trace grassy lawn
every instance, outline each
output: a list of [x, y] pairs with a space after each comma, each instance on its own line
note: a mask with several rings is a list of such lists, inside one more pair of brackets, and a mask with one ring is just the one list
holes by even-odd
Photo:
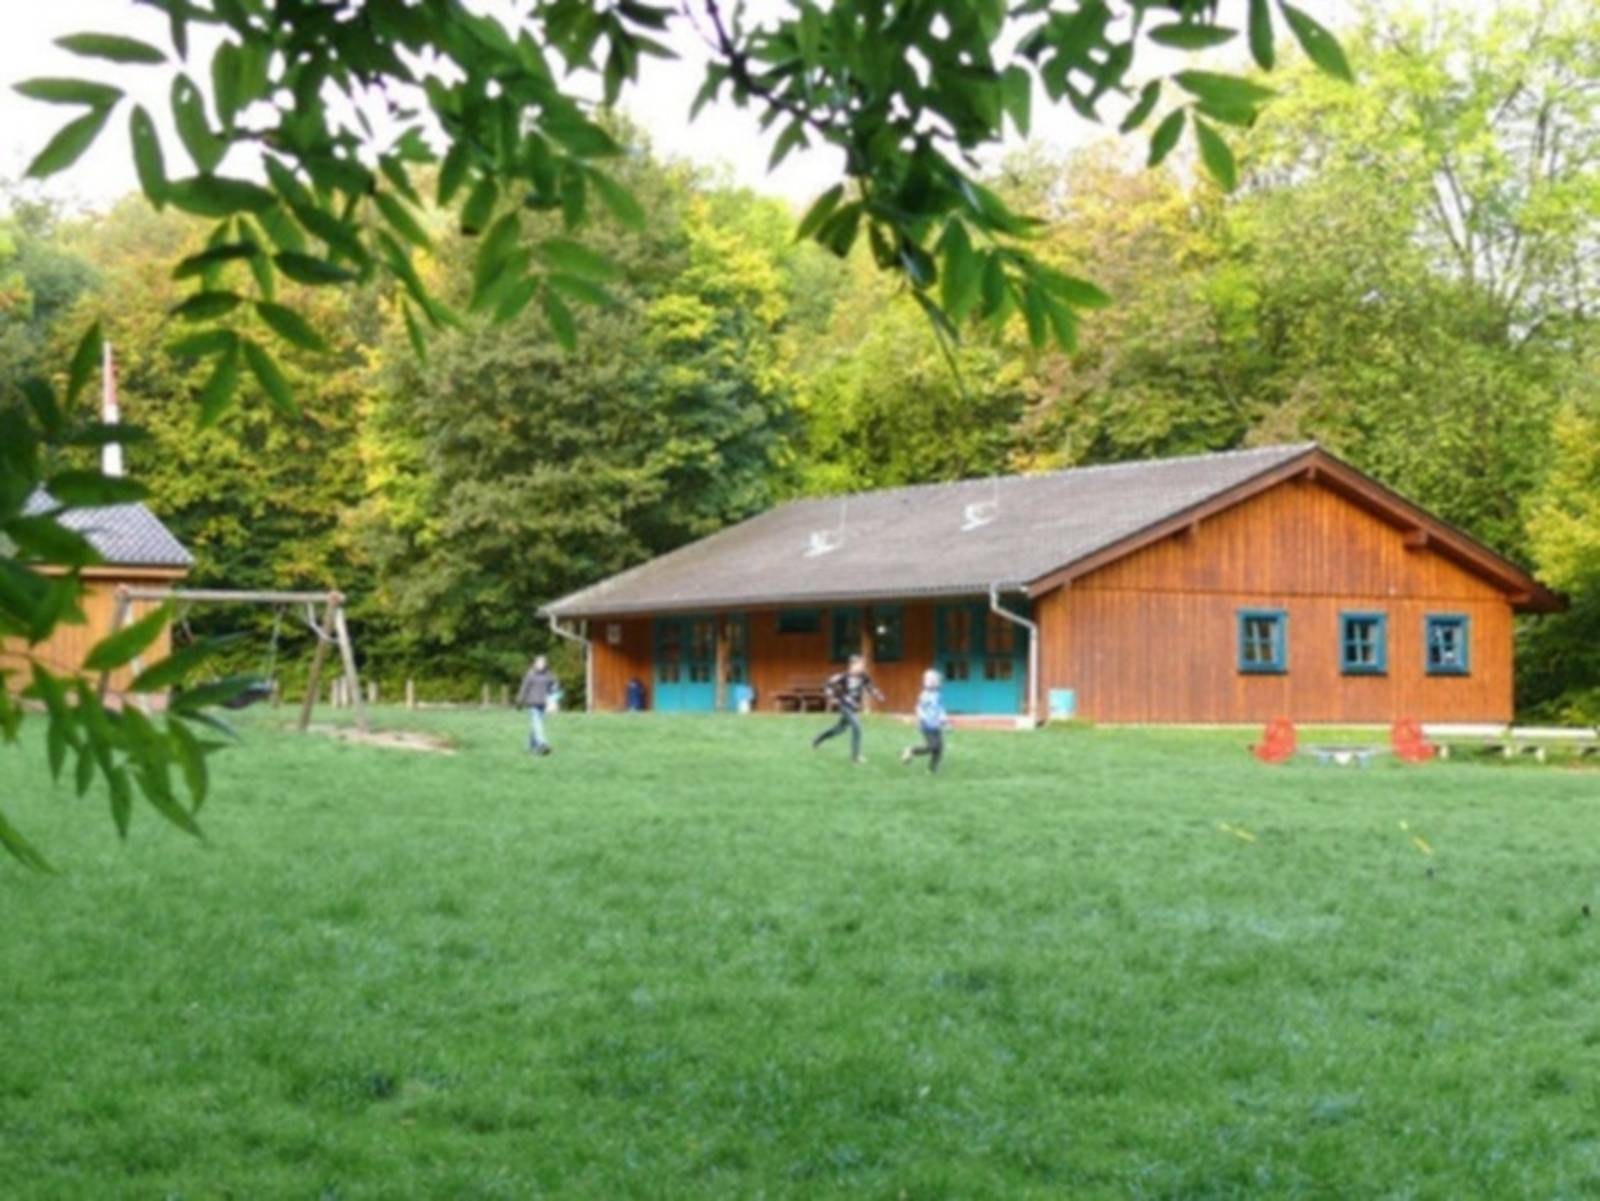
[[1600, 772], [1449, 763], [1415, 769], [1259, 768], [1233, 733], [956, 733], [941, 777], [897, 763], [904, 727], [871, 725], [866, 765], [851, 767], [842, 740], [808, 752], [819, 718], [560, 717], [554, 757], [529, 760], [516, 714], [386, 715], [457, 739], [451, 758], [293, 738], [256, 718], [243, 748], [222, 755], [201, 846], [141, 809], [129, 844], [118, 845], [103, 803], [51, 791], [38, 753], [0, 752], [0, 797], [64, 871], [45, 879], [0, 864], [0, 1180], [7, 1198], [832, 1197], [1600, 1196], [1600, 919], [1595, 854]]

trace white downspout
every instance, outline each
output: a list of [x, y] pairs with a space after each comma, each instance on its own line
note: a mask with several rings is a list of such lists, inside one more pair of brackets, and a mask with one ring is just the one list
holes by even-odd
[[594, 666], [591, 641], [584, 635], [562, 628], [556, 615], [550, 613], [548, 620], [552, 632], [559, 636], [578, 643], [584, 648], [585, 674], [585, 712], [592, 712], [594, 704]]
[[1028, 716], [1031, 724], [1036, 728], [1040, 725], [1038, 713], [1038, 698], [1040, 651], [1039, 627], [1037, 623], [1001, 606], [999, 597], [1000, 585], [992, 582], [989, 591], [990, 610], [1000, 617], [1026, 629], [1029, 633], [1028, 680]]

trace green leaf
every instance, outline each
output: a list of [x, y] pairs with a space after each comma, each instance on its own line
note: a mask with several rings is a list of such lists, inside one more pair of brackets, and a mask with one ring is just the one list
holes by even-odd
[[1337, 39], [1312, 17], [1294, 5], [1280, 0], [1279, 7], [1291, 30], [1307, 56], [1324, 72], [1347, 82], [1353, 82], [1354, 77], [1345, 55]]
[[461, 229], [464, 234], [474, 236], [482, 232], [491, 220], [499, 195], [498, 185], [492, 177], [486, 175], [479, 180], [468, 197], [461, 214]]
[[224, 263], [252, 257], [260, 253], [261, 248], [254, 242], [247, 241], [220, 244], [182, 259], [172, 272], [172, 279], [184, 279], [204, 274], [213, 268]]
[[211, 130], [205, 110], [203, 98], [195, 84], [185, 75], [179, 75], [173, 80], [171, 92], [171, 107], [180, 138], [199, 171], [204, 175], [212, 171], [222, 159], [226, 151], [226, 144]]
[[1233, 154], [1224, 139], [1213, 130], [1211, 126], [1197, 116], [1193, 122], [1202, 160], [1207, 169], [1224, 191], [1232, 192], [1237, 184], [1237, 171]]
[[1046, 307], [1046, 315], [1050, 323], [1054, 339], [1063, 352], [1070, 353], [1076, 349], [1077, 341], [1077, 320], [1071, 309], [1064, 304], [1056, 303], [1048, 303]]
[[600, 196], [602, 202], [617, 222], [630, 230], [641, 231], [647, 226], [647, 218], [644, 210], [632, 193], [605, 173], [598, 170], [591, 170], [587, 176]]
[[130, 114], [130, 138], [136, 168], [142, 190], [158, 210], [163, 207], [167, 198], [168, 183], [160, 139], [152, 118], [144, 107], [135, 105]]
[[[520, 220], [516, 212], [512, 211], [501, 216], [491, 227], [480, 243], [475, 259], [472, 296], [474, 307], [486, 302], [490, 284], [503, 273], [517, 249], [520, 237]], [[522, 266], [526, 266], [527, 259], [524, 255]]]
[[1151, 28], [1148, 33], [1149, 38], [1158, 44], [1187, 51], [1197, 51], [1209, 49], [1226, 44], [1236, 36], [1237, 31], [1226, 27], [1195, 22], [1178, 22]]
[[254, 306], [259, 317], [278, 335], [295, 346], [318, 353], [327, 353], [330, 349], [326, 342], [300, 314], [284, 306], [259, 300]]
[[205, 748], [182, 721], [173, 718], [168, 720], [168, 729], [173, 752], [184, 778], [191, 800], [192, 811], [198, 813], [208, 795], [209, 779]]
[[373, 195], [374, 202], [389, 225], [408, 241], [417, 246], [425, 249], [431, 247], [431, 240], [401, 199], [388, 192], [379, 192]]
[[225, 129], [232, 129], [238, 112], [243, 102], [243, 60], [237, 46], [230, 42], [223, 42], [215, 51], [211, 62], [212, 94], [219, 121]]
[[1047, 292], [1075, 308], [1082, 309], [1101, 309], [1112, 305], [1112, 298], [1098, 286], [1089, 281], [1062, 273], [1053, 269], [1042, 266], [1036, 269], [1036, 275]]
[[577, 341], [576, 325], [570, 310], [553, 289], [546, 287], [541, 295], [541, 302], [552, 331], [563, 348], [570, 351], [576, 348]]
[[601, 282], [616, 280], [621, 277], [622, 271], [606, 257], [576, 241], [564, 238], [551, 238], [538, 242], [537, 249], [541, 257], [554, 268], [565, 273]]
[[126, 36], [96, 33], [83, 33], [57, 38], [55, 44], [79, 56], [98, 58], [118, 63], [151, 65], [165, 63], [165, 55], [158, 49], [142, 41]]
[[359, 278], [354, 272], [320, 258], [300, 253], [286, 251], [275, 256], [274, 261], [280, 271], [293, 281], [313, 286], [352, 282]]
[[1253, 59], [1264, 70], [1272, 70], [1275, 64], [1274, 38], [1270, 6], [1270, 0], [1250, 0], [1249, 19], [1249, 43]]
[[1159, 100], [1161, 93], [1161, 84], [1159, 80], [1153, 80], [1144, 86], [1137, 101], [1129, 111], [1119, 128], [1119, 132], [1127, 134], [1141, 126], [1150, 116]]
[[14, 85], [14, 90], [25, 97], [46, 103], [83, 105], [95, 108], [108, 107], [115, 104], [124, 94], [120, 89], [106, 84], [74, 79], [58, 78], [34, 78]]
[[437, 202], [442, 207], [448, 206], [465, 180], [469, 164], [469, 144], [464, 140], [456, 140], [446, 154], [440, 169], [437, 188]]
[[270, 354], [253, 341], [243, 339], [242, 348], [248, 365], [274, 408], [280, 415], [292, 418], [298, 416], [298, 408], [293, 399], [293, 393], [288, 381]]
[[835, 184], [822, 193], [811, 205], [796, 230], [795, 240], [799, 241], [811, 237], [833, 212], [844, 195], [844, 184]]
[[1001, 77], [1003, 102], [1019, 135], [1025, 138], [1029, 135], [1031, 119], [1032, 78], [1026, 69], [1018, 65], [1013, 65], [1006, 68]]
[[148, 495], [148, 490], [137, 481], [123, 477], [106, 476], [95, 470], [67, 470], [51, 476], [45, 485], [45, 490], [61, 504], [72, 507], [93, 507], [127, 503], [142, 500]]
[[557, 289], [565, 295], [586, 303], [602, 307], [613, 307], [617, 301], [605, 288], [588, 280], [560, 273], [552, 273], [547, 277], [549, 285]]
[[939, 245], [945, 261], [941, 275], [941, 302], [944, 310], [953, 321], [959, 321], [965, 317], [979, 298], [982, 263], [971, 247], [970, 240], [961, 221], [951, 218]]
[[69, 407], [75, 402], [96, 370], [100, 368], [103, 355], [103, 335], [101, 323], [97, 320], [86, 331], [77, 345], [70, 364], [66, 400]]
[[775, 142], [766, 167], [769, 172], [777, 168], [792, 151], [809, 145], [804, 124], [800, 119], [796, 118], [789, 123], [779, 135]]
[[179, 319], [191, 321], [207, 321], [225, 315], [242, 303], [242, 297], [230, 291], [202, 291], [191, 296], [170, 310], [171, 314]]
[[48, 516], [16, 517], [0, 525], [0, 529], [18, 549], [36, 561], [57, 566], [76, 567], [91, 566], [102, 562], [102, 557], [81, 533], [68, 529]]
[[1167, 157], [1177, 144], [1183, 130], [1185, 119], [1185, 109], [1176, 109], [1171, 113], [1158, 125], [1151, 138], [1148, 160], [1148, 167], [1156, 167]]
[[181, 210], [202, 216], [220, 218], [243, 212], [262, 213], [277, 203], [273, 193], [258, 185], [247, 181], [206, 174], [172, 181], [167, 188], [166, 199]]
[[218, 358], [215, 367], [201, 390], [199, 401], [201, 427], [210, 427], [219, 420], [231, 403], [238, 384], [240, 351], [238, 336], [230, 334], [230, 344]]
[[43, 873], [51, 873], [55, 870], [44, 856], [0, 813], [0, 846], [19, 863], [28, 868]]
[[1236, 76], [1205, 71], [1182, 71], [1173, 76], [1174, 81], [1201, 100], [1225, 108], [1254, 108], [1274, 95], [1272, 90]]
[[130, 691], [141, 693], [161, 692], [186, 683], [194, 672], [223, 649], [242, 640], [243, 634], [234, 634], [219, 637], [203, 638], [170, 654], [165, 658], [143, 669], [132, 682]]
[[26, 173], [29, 177], [43, 179], [62, 171], [73, 165], [92, 144], [103, 128], [111, 111], [108, 107], [91, 111], [73, 120], [59, 130], [28, 166]]
[[193, 358], [205, 357], [228, 349], [234, 344], [237, 336], [231, 331], [223, 329], [211, 329], [189, 335], [167, 346], [167, 353], [176, 357]]
[[427, 345], [425, 336], [417, 321], [410, 304], [402, 302], [401, 306], [408, 338], [419, 361], [426, 364], [428, 360]]
[[174, 611], [173, 603], [169, 600], [137, 620], [102, 639], [90, 650], [84, 661], [85, 670], [95, 672], [105, 672], [126, 665], [151, 646], [170, 625]]

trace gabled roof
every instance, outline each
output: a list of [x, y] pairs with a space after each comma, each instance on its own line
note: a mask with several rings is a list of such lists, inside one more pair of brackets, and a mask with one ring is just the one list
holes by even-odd
[[[106, 566], [156, 568], [180, 570], [194, 566], [194, 558], [164, 524], [142, 503], [125, 503], [116, 505], [67, 509], [57, 517], [60, 524], [83, 535], [103, 558]], [[37, 516], [56, 507], [58, 503], [41, 489], [28, 499], [24, 512]]]
[[660, 612], [981, 594], [993, 587], [1038, 595], [1296, 475], [1312, 474], [1418, 539], [1495, 582], [1519, 608], [1541, 611], [1561, 607], [1561, 601], [1515, 565], [1310, 443], [1081, 468], [1052, 473], [906, 487], [791, 502], [555, 601], [542, 611], [560, 617], [599, 617]]

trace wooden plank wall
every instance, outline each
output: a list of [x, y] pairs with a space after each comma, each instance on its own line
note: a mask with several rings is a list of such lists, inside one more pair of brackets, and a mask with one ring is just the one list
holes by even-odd
[[[652, 623], [648, 618], [614, 621], [600, 619], [590, 622], [592, 642], [594, 695], [590, 700], [591, 709], [598, 712], [622, 710], [625, 706], [626, 688], [630, 679], [639, 678], [653, 695], [652, 646]], [[620, 642], [614, 645], [608, 641], [607, 632], [609, 626], [616, 626], [620, 632]]]
[[[83, 600], [85, 623], [59, 626], [49, 640], [32, 649], [32, 655], [47, 667], [62, 672], [79, 671], [92, 646], [109, 633], [115, 601], [115, 591], [120, 585], [158, 586], [172, 581], [146, 578], [126, 579], [107, 577], [86, 579]], [[14, 640], [0, 641], [0, 667], [17, 672], [10, 682], [13, 689], [25, 685], [32, 672], [20, 655], [25, 648]], [[164, 631], [142, 658], [146, 666], [166, 656], [171, 648], [170, 631]], [[130, 667], [112, 672], [110, 687], [113, 693], [127, 688], [134, 674]], [[144, 616], [154, 605], [141, 602], [134, 607], [132, 620]]]
[[[1405, 715], [1431, 721], [1509, 721], [1512, 715], [1512, 613], [1506, 598], [1487, 582], [1430, 550], [1408, 548], [1402, 532], [1317, 484], [1296, 479], [1202, 523], [1195, 535], [1175, 535], [1040, 599], [1044, 688], [1075, 688], [1081, 717], [1114, 722], [1258, 722], [1282, 715], [1302, 721], [1386, 722]], [[1237, 671], [1237, 611], [1246, 607], [1281, 608], [1288, 612], [1288, 673], [1254, 676]], [[1388, 674], [1346, 677], [1339, 669], [1339, 613], [1348, 609], [1388, 613]], [[1427, 676], [1423, 661], [1424, 618], [1430, 613], [1461, 613], [1471, 617], [1470, 676]]]

